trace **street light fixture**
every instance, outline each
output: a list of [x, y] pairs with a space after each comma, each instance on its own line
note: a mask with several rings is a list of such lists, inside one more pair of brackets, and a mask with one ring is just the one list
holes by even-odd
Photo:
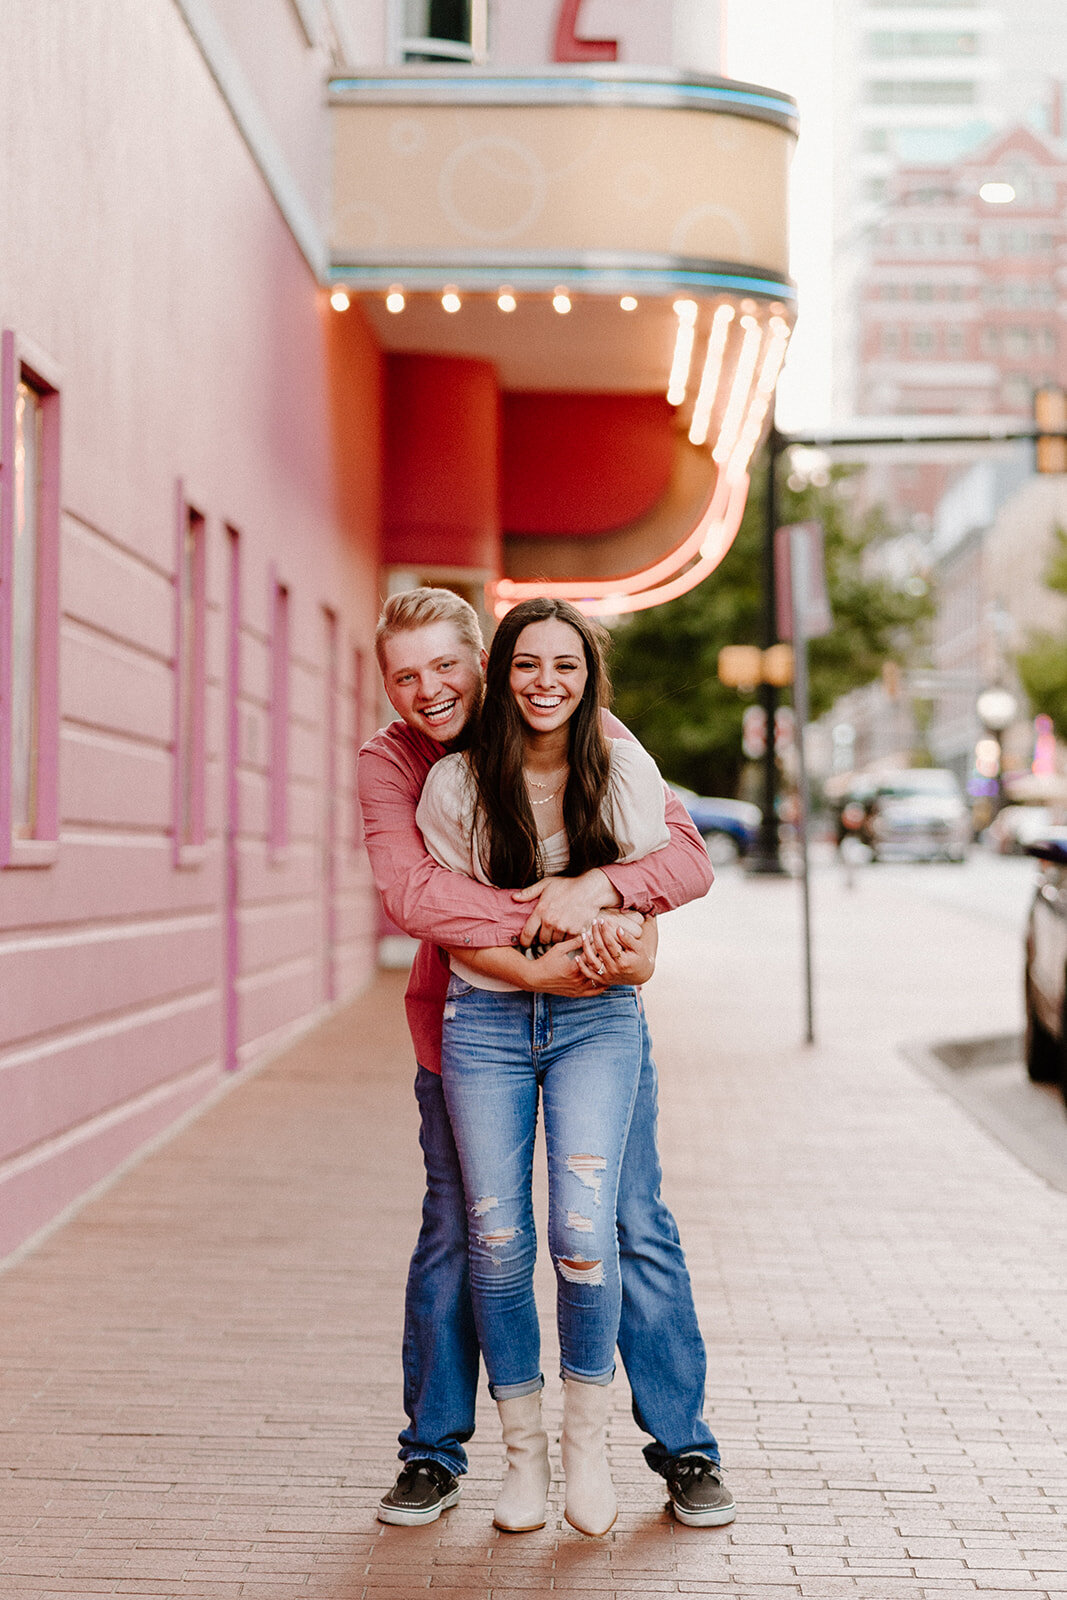
[[995, 757], [991, 764], [993, 768], [993, 792], [991, 796], [991, 819], [999, 811], [1003, 798], [1002, 769], [1002, 735], [1015, 718], [1018, 708], [1015, 696], [1002, 686], [992, 686], [978, 695], [975, 709], [995, 748]]

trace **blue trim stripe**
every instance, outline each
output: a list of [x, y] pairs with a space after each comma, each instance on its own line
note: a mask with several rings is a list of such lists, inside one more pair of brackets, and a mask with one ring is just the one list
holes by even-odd
[[695, 105], [751, 108], [796, 122], [798, 114], [795, 102], [773, 93], [671, 81], [643, 81], [590, 78], [517, 77], [471, 78], [450, 75], [447, 79], [356, 77], [330, 79], [330, 93], [364, 92], [401, 99], [443, 98], [456, 101], [476, 100], [488, 93], [510, 93], [520, 105], [531, 90], [543, 91], [548, 101], [575, 99], [605, 99], [620, 100], [650, 98], [668, 105], [686, 101]]
[[467, 267], [457, 264], [407, 266], [399, 262], [386, 266], [365, 265], [355, 262], [347, 266], [335, 264], [328, 269], [328, 281], [354, 288], [403, 283], [407, 289], [440, 289], [448, 282], [494, 290], [506, 281], [510, 286], [547, 291], [564, 282], [571, 287], [584, 287], [613, 293], [631, 290], [648, 292], [660, 286], [665, 293], [684, 288], [757, 294], [793, 304], [798, 296], [795, 285], [787, 281], [744, 274], [682, 269], [628, 267], [615, 272], [562, 265], [553, 268], [491, 267]]

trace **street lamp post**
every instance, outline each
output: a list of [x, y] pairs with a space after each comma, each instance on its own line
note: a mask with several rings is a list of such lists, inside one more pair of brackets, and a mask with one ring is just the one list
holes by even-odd
[[[778, 686], [767, 681], [765, 673], [759, 685], [759, 702], [765, 713], [766, 729], [762, 774], [761, 820], [756, 842], [746, 861], [747, 872], [762, 875], [785, 875], [779, 848], [777, 806], [777, 762], [775, 721], [778, 704]], [[780, 458], [789, 442], [775, 427], [772, 414], [772, 425], [766, 442], [767, 466], [761, 559], [762, 585], [761, 646], [765, 652], [777, 643], [777, 606], [775, 560], [775, 536], [778, 520], [778, 468]]]
[[975, 704], [979, 719], [996, 748], [993, 778], [994, 788], [991, 798], [991, 809], [990, 820], [997, 815], [1003, 800], [1002, 761], [1002, 736], [1014, 719], [1018, 708], [1014, 694], [1001, 686], [993, 686], [980, 693]]

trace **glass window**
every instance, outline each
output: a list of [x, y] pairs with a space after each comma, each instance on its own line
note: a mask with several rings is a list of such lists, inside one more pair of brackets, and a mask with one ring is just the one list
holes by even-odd
[[974, 104], [976, 97], [976, 87], [973, 81], [959, 80], [888, 80], [874, 79], [866, 83], [866, 100], [875, 104], [912, 105], [935, 105], [952, 106]]
[[403, 34], [401, 46], [403, 59], [408, 62], [449, 62], [485, 63], [488, 56], [488, 0], [403, 0]]
[[4, 330], [0, 345], [0, 600], [0, 866], [44, 866], [55, 861], [59, 827], [58, 803], [59, 483], [60, 395], [50, 361], [13, 331]]
[[42, 408], [40, 395], [22, 380], [17, 385], [15, 405], [12, 572], [11, 783], [11, 826], [15, 838], [34, 838], [37, 819], [38, 724], [38, 564], [42, 445]]
[[974, 32], [919, 30], [872, 31], [867, 38], [868, 54], [882, 58], [971, 56], [978, 53], [978, 35]]

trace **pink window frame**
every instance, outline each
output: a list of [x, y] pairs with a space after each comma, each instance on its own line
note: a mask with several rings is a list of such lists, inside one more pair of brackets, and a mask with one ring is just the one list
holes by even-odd
[[[206, 854], [206, 530], [206, 518], [188, 500], [184, 482], [179, 480], [176, 487], [175, 545], [175, 642], [174, 665], [173, 860], [176, 867], [187, 868], [201, 866]], [[187, 530], [192, 526], [195, 531], [190, 591], [192, 609], [191, 654], [187, 638], [184, 569]], [[189, 676], [191, 701], [188, 734], [183, 738], [183, 690]], [[186, 833], [184, 797], [189, 790], [189, 827]]]
[[[58, 367], [24, 337], [11, 329], [0, 334], [0, 868], [51, 866], [58, 858], [59, 816], [59, 582], [61, 491], [61, 377]], [[36, 656], [37, 726], [36, 813], [33, 839], [15, 838], [11, 788], [13, 681], [14, 458], [17, 390], [20, 382], [27, 382], [40, 397], [42, 429], [41, 479], [37, 537]]]
[[271, 861], [277, 864], [285, 859], [289, 841], [290, 651], [291, 625], [290, 587], [272, 566], [270, 581], [269, 610], [270, 642], [268, 795], [268, 848]]

